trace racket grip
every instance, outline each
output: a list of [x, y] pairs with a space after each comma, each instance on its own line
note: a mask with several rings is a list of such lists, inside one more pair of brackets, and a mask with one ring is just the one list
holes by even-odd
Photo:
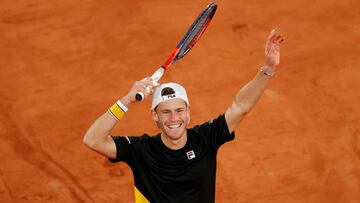
[[[165, 71], [165, 69], [162, 65], [157, 71], [155, 71], [151, 77], [152, 82], [156, 84], [160, 79], [163, 75]], [[143, 101], [145, 96], [142, 92], [137, 92], [135, 96], [136, 100], [139, 101]], [[146, 88], [148, 92], [150, 92], [150, 88], [149, 86]]]
[[[144, 93], [142, 92], [137, 92], [135, 96], [136, 100], [139, 101], [143, 101], [145, 97]], [[146, 92], [149, 94], [151, 91], [151, 87], [149, 86], [146, 87]], [[154, 85], [154, 82], [153, 83]]]
[[151, 80], [154, 82], [158, 82], [163, 75], [165, 71], [165, 69], [162, 65], [159, 69], [158, 67], [158, 70], [155, 71], [151, 77]]

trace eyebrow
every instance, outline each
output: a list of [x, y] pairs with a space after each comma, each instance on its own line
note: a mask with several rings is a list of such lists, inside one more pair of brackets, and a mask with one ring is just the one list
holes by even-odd
[[[185, 109], [184, 107], [180, 107], [175, 109], [174, 110], [175, 111], [182, 110], [186, 110]], [[173, 109], [162, 109], [164, 110], [160, 110], [160, 112], [167, 112], [172, 110]]]

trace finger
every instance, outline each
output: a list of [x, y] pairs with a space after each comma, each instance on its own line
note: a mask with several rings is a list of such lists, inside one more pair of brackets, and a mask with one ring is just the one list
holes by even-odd
[[157, 86], [158, 87], [160, 84], [158, 82], [154, 81], [152, 81], [151, 85], [146, 86], [146, 89], [145, 87], [147, 94], [148, 95], [152, 95], [154, 92]]
[[135, 94], [141, 92], [144, 94], [145, 94], [146, 90], [146, 83], [144, 79], [141, 81], [137, 81], [134, 86], [132, 92], [133, 90], [133, 94]]
[[277, 41], [277, 44], [281, 44], [285, 39], [282, 35]]
[[269, 54], [270, 52], [279, 51], [280, 47], [279, 46], [280, 44], [284, 39], [282, 35], [278, 35], [274, 36], [275, 37], [271, 40], [274, 40], [270, 43], [269, 44], [267, 48], [267, 52], [265, 53]]
[[277, 33], [276, 29], [274, 29], [276, 28], [272, 29], [267, 39], [267, 40], [269, 43], [272, 39]]
[[135, 92], [141, 92], [145, 93], [146, 91], [146, 86], [144, 84], [140, 83], [138, 83], [135, 87]]
[[156, 81], [152, 81], [152, 86], [155, 88], [159, 86], [160, 84]]
[[285, 39], [286, 38], [281, 38], [279, 42], [280, 45]]
[[272, 29], [267, 39], [265, 46], [265, 54], [268, 54], [272, 45], [275, 42], [273, 42], [275, 37], [277, 36], [277, 31], [274, 27], [274, 29]]
[[281, 39], [282, 36], [279, 34], [277, 34], [273, 36], [271, 40], [271, 43], [276, 44], [277, 44], [279, 39]]
[[148, 86], [152, 85], [152, 81], [150, 77], [147, 77], [145, 78], [140, 81], [138, 81], [138, 84], [144, 87], [144, 89], [147, 85]]
[[279, 35], [277, 36], [276, 37], [274, 40], [274, 43], [278, 45], [279, 44], [284, 40], [284, 39], [282, 35]]
[[151, 85], [152, 86], [148, 86], [145, 88], [146, 94], [146, 96], [152, 95], [155, 90], [155, 87]]
[[157, 81], [158, 80], [152, 80], [150, 77], [150, 81], [145, 81], [144, 85], [146, 86], [144, 87], [148, 87], [155, 88], [160, 85]]
[[142, 82], [149, 83], [152, 81], [151, 77], [147, 77], [143, 79], [146, 79]]
[[270, 33], [270, 37], [271, 36], [269, 41], [271, 42], [275, 42], [274, 41], [279, 35], [275, 29]]
[[142, 79], [144, 80], [138, 81], [137, 92], [142, 92], [145, 97], [146, 97], [152, 94], [153, 93], [155, 88], [160, 85], [157, 81], [153, 81], [150, 77], [146, 78]]

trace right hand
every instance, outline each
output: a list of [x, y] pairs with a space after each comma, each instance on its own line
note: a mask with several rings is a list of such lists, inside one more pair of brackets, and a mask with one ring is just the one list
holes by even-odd
[[131, 104], [131, 103], [135, 103], [138, 102], [135, 97], [138, 92], [142, 92], [144, 94], [145, 98], [153, 93], [155, 88], [160, 85], [155, 81], [154, 81], [149, 77], [147, 77], [140, 81], [136, 81], [133, 86], [125, 97], [122, 98], [121, 101], [123, 104], [127, 106]]

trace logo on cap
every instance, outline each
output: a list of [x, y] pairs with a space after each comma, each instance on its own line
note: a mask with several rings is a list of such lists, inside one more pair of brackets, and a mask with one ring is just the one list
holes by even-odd
[[161, 85], [156, 88], [153, 94], [152, 102], [151, 107], [153, 111], [159, 103], [164, 102], [168, 100], [177, 99], [181, 99], [185, 101], [187, 105], [189, 105], [188, 96], [187, 98], [186, 90], [180, 85], [176, 83], [166, 83]]
[[176, 94], [172, 94], [168, 95], [162, 96], [162, 100], [164, 101], [172, 99], [177, 97]]

